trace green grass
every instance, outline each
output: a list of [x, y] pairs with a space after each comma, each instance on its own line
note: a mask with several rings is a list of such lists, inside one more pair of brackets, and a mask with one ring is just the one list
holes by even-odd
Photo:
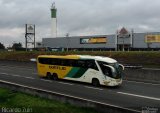
[[8, 60], [25, 61], [29, 61], [29, 59], [33, 58], [37, 58], [38, 55], [46, 54], [51, 55], [69, 55], [73, 54], [84, 55], [88, 55], [105, 56], [110, 57], [115, 59], [121, 63], [126, 64], [139, 64], [143, 66], [144, 67], [156, 67], [160, 68], [160, 52], [158, 51], [135, 51], [127, 52], [129, 51], [123, 52], [105, 51], [78, 51], [60, 52], [38, 52], [34, 51], [36, 52], [0, 52], [0, 59], [3, 60]]
[[92, 108], [76, 107], [66, 103], [62, 103], [54, 100], [50, 100], [38, 97], [37, 97], [22, 93], [8, 90], [9, 89], [4, 89], [0, 88], [0, 110], [1, 112], [2, 108], [12, 108], [16, 109], [17, 108], [23, 110], [28, 110], [28, 113], [98, 113], [93, 109]]

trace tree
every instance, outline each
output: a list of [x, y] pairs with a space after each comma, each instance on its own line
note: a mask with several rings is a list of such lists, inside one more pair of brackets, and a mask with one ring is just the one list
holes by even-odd
[[16, 49], [21, 49], [22, 48], [22, 44], [20, 42], [18, 43], [13, 43], [12, 48], [13, 49], [18, 50]]
[[5, 47], [1, 42], [0, 45], [0, 49], [5, 49]]

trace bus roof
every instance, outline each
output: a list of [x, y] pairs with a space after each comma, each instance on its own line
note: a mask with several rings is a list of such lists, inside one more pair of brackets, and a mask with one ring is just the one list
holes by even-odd
[[67, 55], [63, 56], [55, 55], [39, 55], [38, 58], [56, 58], [69, 59], [92, 59], [100, 61], [103, 61], [109, 63], [116, 63], [117, 61], [113, 59], [108, 57], [98, 56], [84, 55]]
[[70, 59], [79, 59], [81, 58], [77, 55], [66, 55], [62, 56], [58, 55], [39, 55], [38, 58], [57, 58]]

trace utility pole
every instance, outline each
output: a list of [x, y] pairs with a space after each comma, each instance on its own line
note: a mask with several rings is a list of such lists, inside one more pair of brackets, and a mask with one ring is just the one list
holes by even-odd
[[66, 33], [66, 38], [67, 42], [66, 40], [67, 44], [67, 53], [69, 50], [69, 33]]

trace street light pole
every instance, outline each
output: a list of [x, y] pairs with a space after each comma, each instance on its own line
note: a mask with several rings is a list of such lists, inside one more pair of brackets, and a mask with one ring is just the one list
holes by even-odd
[[66, 38], [67, 42], [66, 40], [67, 44], [67, 53], [69, 50], [69, 33], [66, 33]]
[[124, 35], [123, 37], [123, 52], [124, 50]]

